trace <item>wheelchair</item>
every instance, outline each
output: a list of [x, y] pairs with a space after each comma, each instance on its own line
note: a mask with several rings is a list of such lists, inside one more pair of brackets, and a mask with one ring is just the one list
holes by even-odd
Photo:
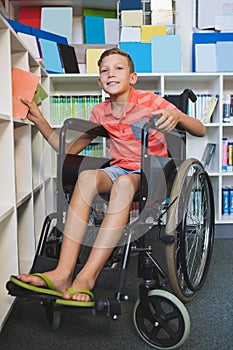
[[[203, 164], [196, 158], [186, 158], [185, 133], [179, 130], [166, 134], [169, 157], [152, 156], [148, 152], [148, 141], [150, 130], [155, 127], [153, 116], [142, 128], [141, 149], [141, 174], [140, 189], [134, 200], [139, 204], [139, 215], [126, 225], [121, 244], [116, 247], [97, 279], [95, 288], [97, 292], [92, 314], [105, 313], [115, 321], [120, 316], [122, 302], [129, 299], [124, 290], [127, 274], [128, 261], [131, 254], [138, 255], [138, 276], [141, 281], [139, 288], [139, 297], [133, 309], [133, 320], [137, 333], [147, 344], [156, 349], [177, 349], [187, 340], [190, 330], [190, 318], [184, 303], [194, 299], [203, 285], [207, 276], [212, 254], [214, 235], [214, 197], [210, 180]], [[76, 133], [85, 132], [100, 137], [108, 138], [108, 134], [103, 127], [85, 120], [70, 118], [65, 121], [60, 132], [60, 145], [57, 164], [57, 211], [51, 214], [45, 219], [33, 264], [30, 273], [41, 272], [54, 269], [58, 261], [67, 208], [78, 174], [85, 169], [95, 169], [103, 167], [109, 162], [109, 158], [66, 154], [65, 147], [67, 138]], [[57, 303], [54, 297], [32, 293], [8, 281], [7, 288], [10, 295], [40, 302], [45, 307], [50, 327], [54, 330], [59, 328], [61, 321], [62, 306]], [[80, 271], [89, 252], [89, 248], [94, 240], [102, 220], [107, 199], [104, 195], [98, 197], [93, 205], [88, 226], [89, 233], [80, 253], [74, 275]], [[160, 240], [164, 246], [166, 270], [153, 255], [153, 250], [147, 239], [148, 234], [156, 227], [158, 232], [156, 239]], [[164, 96], [183, 111], [187, 111], [188, 99], [195, 100], [195, 94], [187, 88], [180, 96]]]

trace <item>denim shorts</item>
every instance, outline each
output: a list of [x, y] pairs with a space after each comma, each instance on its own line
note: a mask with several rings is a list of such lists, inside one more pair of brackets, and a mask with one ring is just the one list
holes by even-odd
[[109, 176], [113, 183], [121, 176], [123, 175], [136, 173], [140, 174], [140, 169], [137, 170], [125, 169], [118, 166], [110, 166], [99, 170], [103, 171]]

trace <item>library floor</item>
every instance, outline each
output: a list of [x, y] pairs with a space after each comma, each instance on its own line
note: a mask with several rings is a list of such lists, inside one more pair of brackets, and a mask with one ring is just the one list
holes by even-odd
[[[57, 331], [52, 331], [48, 325], [44, 308], [39, 303], [17, 300], [11, 313], [0, 335], [0, 350], [24, 350], [28, 349], [37, 350], [51, 349], [62, 350], [72, 349], [85, 350], [89, 349], [108, 350], [144, 350], [152, 348], [141, 340], [135, 330], [132, 319], [132, 311], [138, 295], [138, 281], [136, 274], [137, 259], [133, 256], [130, 260], [129, 273], [129, 279], [126, 288], [131, 300], [122, 304], [122, 314], [117, 321], [113, 321], [103, 315], [93, 317], [85, 310], [65, 309], [60, 327]], [[212, 261], [208, 277], [206, 282], [196, 299], [186, 305], [191, 319], [191, 329], [189, 338], [181, 349], [186, 350], [233, 350], [233, 280], [232, 276], [233, 268], [233, 238], [226, 239], [216, 239], [215, 242]]]

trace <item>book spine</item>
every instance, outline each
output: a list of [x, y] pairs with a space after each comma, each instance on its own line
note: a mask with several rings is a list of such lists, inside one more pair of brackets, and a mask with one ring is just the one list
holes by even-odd
[[222, 188], [222, 215], [229, 215], [229, 190], [226, 186], [225, 188]]
[[230, 118], [233, 118], [233, 95], [231, 95], [230, 106]]
[[227, 171], [228, 157], [228, 141], [227, 137], [223, 137], [222, 140], [222, 171]]
[[226, 123], [230, 123], [230, 107], [231, 99], [231, 95], [224, 95], [223, 98], [223, 122]]
[[227, 170], [229, 171], [233, 171], [233, 142], [228, 142], [228, 166]]
[[233, 187], [232, 187], [230, 188], [229, 189], [229, 215], [233, 215]]

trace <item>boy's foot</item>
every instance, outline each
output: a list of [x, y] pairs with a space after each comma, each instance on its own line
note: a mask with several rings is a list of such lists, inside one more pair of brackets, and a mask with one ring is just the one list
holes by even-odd
[[[91, 291], [87, 290], [73, 290], [73, 288], [71, 287], [66, 290], [70, 293], [70, 299], [60, 299], [60, 298], [56, 300], [56, 304], [65, 306], [80, 307], [93, 307], [95, 304], [94, 299], [94, 295]], [[73, 300], [71, 297], [75, 295], [86, 295], [91, 300], [87, 301]]]
[[82, 278], [78, 275], [74, 281], [73, 282], [72, 286], [66, 289], [66, 290], [63, 294], [63, 298], [66, 300], [70, 300], [84, 302], [89, 302], [93, 301], [93, 295], [91, 291], [92, 290], [94, 286], [94, 282], [89, 278], [89, 279]]
[[68, 278], [62, 279], [60, 275], [61, 274], [57, 274], [54, 269], [53, 271], [46, 272], [42, 274], [38, 273], [39, 274], [19, 274], [17, 277], [18, 280], [32, 286], [46, 289], [46, 288], [57, 291], [63, 293], [69, 285], [71, 281], [66, 279]]

